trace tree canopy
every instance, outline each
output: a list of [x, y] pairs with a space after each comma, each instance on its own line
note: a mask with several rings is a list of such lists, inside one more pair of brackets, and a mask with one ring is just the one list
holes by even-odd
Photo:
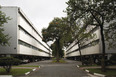
[[0, 66], [2, 66], [6, 71], [7, 72], [9, 73], [11, 69], [12, 66], [14, 65], [18, 65], [22, 62], [20, 60], [12, 57], [4, 57], [0, 58]]
[[[68, 15], [73, 19], [77, 20], [77, 18], [82, 18], [86, 16], [94, 18], [94, 21], [95, 19], [98, 23], [99, 21], [99, 24], [103, 24], [105, 19], [105, 22], [110, 22], [110, 21], [115, 19], [116, 13], [116, 1], [114, 0], [70, 0], [67, 2], [68, 6], [66, 10]], [[104, 17], [103, 18], [103, 19], [100, 18]], [[91, 23], [93, 23], [92, 21]]]
[[69, 26], [67, 18], [54, 18], [49, 24], [48, 28], [46, 28], [42, 29], [43, 41], [47, 42], [52, 41], [53, 41], [53, 43], [51, 47], [52, 49], [53, 47], [53, 53], [56, 53], [53, 55], [57, 56], [58, 59], [60, 57], [60, 53], [64, 54], [62, 53], [63, 51], [63, 47], [69, 45], [67, 44], [71, 43], [72, 36], [70, 32], [72, 32], [68, 29], [70, 29], [70, 26]]
[[107, 27], [105, 29], [105, 40], [106, 40], [108, 45], [108, 49], [113, 48], [115, 48], [116, 46], [116, 21], [115, 21], [111, 22], [111, 24]]
[[5, 15], [6, 14], [1, 11], [0, 12], [0, 45], [9, 45], [8, 40], [9, 42], [10, 37], [6, 34], [4, 34], [4, 24], [8, 22], [9, 19], [10, 21], [10, 17], [8, 17]]
[[103, 63], [102, 64], [103, 71], [105, 71], [105, 63], [104, 65], [105, 61], [105, 47], [104, 36], [103, 29], [105, 25], [103, 24], [105, 23], [109, 23], [114, 20], [116, 19], [116, 0], [70, 0], [67, 2], [68, 6], [66, 9], [67, 14], [70, 19], [70, 21], [75, 21], [83, 19], [89, 20], [90, 21], [89, 24], [92, 25], [99, 26], [100, 28], [101, 38], [103, 47], [102, 45], [103, 52], [101, 53], [103, 53], [102, 60]]

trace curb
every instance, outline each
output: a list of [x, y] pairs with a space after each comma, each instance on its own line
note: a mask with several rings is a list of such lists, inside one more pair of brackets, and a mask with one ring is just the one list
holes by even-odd
[[94, 73], [94, 75], [102, 77], [103, 77], [107, 76], [102, 74], [97, 73]]
[[37, 69], [35, 68], [33, 69], [31, 70], [34, 71]]
[[0, 75], [0, 77], [14, 77], [11, 75]]
[[[33, 71], [36, 71], [37, 69], [38, 68], [33, 68], [35, 69], [31, 69], [33, 70], [29, 72], [27, 72], [24, 74], [27, 75], [31, 73]], [[40, 66], [39, 67], [40, 69]]]
[[81, 66], [77, 65], [78, 68]]
[[26, 72], [25, 75], [31, 74], [30, 73], [30, 72]]
[[[97, 73], [93, 73], [94, 76], [102, 77], [106, 77], [106, 75], [101, 74]], [[90, 74], [91, 74], [89, 70], [85, 69], [86, 72]], [[78, 68], [81, 66], [77, 65]]]
[[85, 71], [89, 73], [89, 70], [85, 70]]

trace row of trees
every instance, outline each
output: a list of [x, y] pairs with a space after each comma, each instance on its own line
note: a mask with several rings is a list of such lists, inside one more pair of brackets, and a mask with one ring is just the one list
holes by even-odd
[[[79, 19], [85, 19], [90, 21], [89, 24], [89, 25], [93, 25], [98, 26], [100, 27], [100, 31], [102, 43], [102, 62], [101, 60], [102, 64], [101, 62], [102, 66], [102, 71], [105, 71], [105, 44], [104, 39], [105, 41], [104, 36], [104, 30], [103, 32], [105, 24], [103, 23], [107, 23], [108, 28], [106, 30], [106, 35], [108, 36], [107, 40], [109, 40], [110, 36], [112, 36], [114, 40], [115, 38], [114, 34], [111, 33], [115, 33], [115, 31], [113, 28], [113, 32], [111, 31], [113, 26], [114, 28], [116, 25], [115, 26], [116, 20], [115, 22], [116, 18], [116, 1], [114, 0], [70, 0], [67, 2], [68, 6], [66, 9], [66, 13], [67, 11], [68, 17], [72, 20], [70, 21], [74, 22]], [[107, 33], [107, 31], [110, 31], [111, 34]]]
[[[52, 22], [50, 22], [49, 27], [42, 30], [43, 40], [44, 41], [46, 42], [53, 41], [53, 43], [51, 47], [53, 50], [53, 55], [57, 57], [57, 61], [58, 61], [60, 57], [60, 52], [62, 55], [63, 48], [67, 46], [75, 40], [77, 40], [77, 43], [75, 44], [78, 44], [80, 55], [81, 57], [81, 49], [80, 49], [83, 44], [89, 39], [87, 38], [91, 39], [95, 38], [95, 34], [91, 35], [91, 33], [86, 30], [88, 26], [93, 26], [100, 27], [100, 31], [102, 43], [102, 62], [101, 60], [102, 67], [102, 71], [105, 71], [105, 41], [104, 41], [106, 37], [107, 42], [108, 41], [110, 41], [109, 44], [110, 47], [112, 47], [116, 46], [116, 45], [113, 41], [114, 41], [116, 40], [115, 38], [116, 36], [115, 27], [116, 29], [116, 1], [114, 0], [69, 0], [67, 3], [68, 7], [67, 7], [65, 12], [67, 13], [67, 17], [63, 18], [54, 18]], [[105, 23], [107, 23], [107, 28], [106, 26], [104, 31], [104, 29]], [[91, 44], [93, 45], [92, 42]], [[105, 33], [105, 37], [104, 36]], [[114, 40], [112, 41], [110, 40]]]

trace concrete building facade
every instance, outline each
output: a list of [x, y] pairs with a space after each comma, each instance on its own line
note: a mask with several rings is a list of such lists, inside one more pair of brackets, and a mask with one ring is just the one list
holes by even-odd
[[0, 54], [3, 55], [8, 54], [6, 55], [10, 54], [9, 55], [19, 56], [23, 55], [21, 56], [34, 56], [38, 57], [36, 56], [45, 57], [51, 57], [52, 52], [51, 51], [51, 50], [47, 44], [43, 42], [42, 43], [42, 38], [35, 27], [34, 26], [29, 20], [23, 12], [19, 7], [2, 7], [0, 10], [6, 14], [6, 16], [8, 16], [12, 19], [7, 21], [9, 22], [5, 24], [4, 25], [4, 31], [5, 29], [4, 33], [9, 35], [11, 37], [9, 41], [10, 45], [11, 46], [0, 46]]
[[[91, 30], [91, 34], [96, 34], [96, 35], [95, 39], [88, 39], [88, 41], [86, 41], [84, 45], [82, 45], [80, 49], [81, 49], [81, 53], [84, 59], [85, 58], [89, 59], [91, 56], [94, 60], [99, 59], [100, 59], [102, 54], [102, 42], [101, 37], [100, 30], [99, 26], [95, 27], [96, 26], [92, 27], [94, 26], [89, 26], [88, 28], [90, 32]], [[71, 59], [76, 60], [80, 59], [80, 56], [78, 44], [77, 45], [78, 40], [74, 40], [76, 41], [73, 41], [73, 43], [69, 45], [66, 49], [66, 58], [67, 58]], [[110, 58], [112, 54], [116, 54], [116, 48], [110, 48], [109, 50], [109, 47], [107, 43], [109, 42], [105, 41], [105, 44], [106, 48], [105, 46], [106, 50], [105, 48], [106, 52], [106, 58], [109, 59]], [[95, 43], [95, 45], [91, 45], [90, 42]]]

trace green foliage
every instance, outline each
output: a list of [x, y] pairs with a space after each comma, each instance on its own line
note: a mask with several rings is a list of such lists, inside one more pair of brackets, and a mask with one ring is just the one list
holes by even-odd
[[17, 66], [12, 66], [15, 67], [39, 67], [39, 65], [19, 65]]
[[8, 17], [4, 14], [6, 13], [3, 13], [1, 10], [0, 13], [0, 45], [4, 45], [2, 46], [7, 45], [9, 45], [8, 40], [11, 38], [9, 36], [3, 33], [4, 32], [4, 28], [3, 27], [5, 23], [7, 23], [8, 20], [10, 20], [10, 17]]
[[116, 54], [112, 55], [110, 58], [110, 62], [112, 65], [116, 65]]
[[97, 67], [99, 65], [94, 64], [92, 65], [79, 65], [79, 67]]
[[105, 40], [109, 43], [107, 43], [109, 47], [108, 46], [109, 50], [111, 48], [115, 48], [116, 46], [116, 21], [113, 21], [109, 26], [105, 28], [105, 37], [106, 39]]
[[[55, 42], [51, 45], [52, 53], [52, 55], [55, 56], [57, 56], [57, 50], [56, 52], [57, 48]], [[64, 51], [61, 49], [60, 48], [59, 55], [60, 53], [59, 57], [62, 58], [64, 55]]]
[[101, 72], [101, 69], [95, 69], [91, 68], [93, 69], [87, 69], [91, 72], [89, 73], [97, 73], [105, 75], [108, 77], [115, 77], [116, 75], [116, 69], [107, 69], [107, 71], [105, 72]]
[[102, 68], [104, 72], [105, 70], [105, 48], [104, 35], [103, 31], [104, 25], [104, 23], [109, 23], [108, 25], [109, 27], [110, 23], [111, 22], [116, 19], [116, 0], [70, 0], [67, 2], [68, 6], [66, 9], [67, 14], [71, 21], [74, 21], [86, 19], [88, 21], [89, 19], [89, 22], [87, 22], [88, 25], [92, 25], [99, 26], [100, 28], [101, 37], [103, 50], [102, 53], [102, 60], [103, 58], [102, 63]]
[[22, 62], [18, 59], [11, 57], [3, 57], [1, 58], [0, 59], [0, 66], [2, 66], [6, 71], [7, 72], [9, 73], [11, 69], [11, 68], [13, 65], [17, 65], [21, 63]]
[[59, 62], [57, 62], [57, 59], [53, 59], [52, 62], [53, 63], [66, 63], [66, 61], [62, 59], [59, 60]]
[[21, 70], [21, 68], [17, 69], [13, 68], [10, 73], [8, 73], [2, 68], [0, 68], [0, 75], [9, 75], [18, 76], [23, 75], [27, 72], [32, 71], [32, 69], [26, 69], [22, 68]]
[[[116, 13], [116, 0], [70, 0], [67, 2], [68, 6], [66, 9], [66, 11], [71, 21], [83, 20], [84, 18], [87, 22], [85, 23], [91, 25], [100, 26], [102, 29], [105, 24], [103, 23], [107, 23], [108, 27], [109, 26], [106, 30], [106, 39], [109, 43], [110, 48], [111, 47], [114, 47], [115, 45], [113, 41], [114, 39], [115, 41], [115, 28], [112, 27], [115, 27]], [[102, 30], [101, 32], [103, 32]], [[109, 32], [110, 30], [110, 34]], [[103, 36], [102, 38], [104, 38]], [[111, 40], [112, 38], [112, 42]], [[112, 22], [113, 21], [115, 22]]]
[[66, 18], [54, 18], [49, 24], [48, 28], [46, 30], [45, 27], [42, 31], [43, 39], [43, 41], [47, 42], [52, 41], [54, 41], [52, 45], [51, 46], [51, 47], [53, 51], [53, 55], [58, 58], [63, 57], [64, 53], [63, 52], [63, 47], [65, 47], [70, 43], [72, 42], [70, 41], [72, 38], [72, 36], [70, 32], [71, 31], [70, 28], [68, 21], [68, 19]]
[[100, 16], [102, 16], [105, 18], [103, 19], [107, 21], [105, 22], [109, 22], [115, 18], [116, 14], [116, 10], [115, 7], [116, 9], [115, 5], [116, 7], [115, 3], [116, 1], [114, 0], [77, 0], [79, 1], [75, 0], [70, 0], [67, 2], [68, 6], [66, 10], [68, 15], [72, 17], [76, 20], [78, 18], [82, 18], [86, 16], [91, 17], [93, 13], [97, 19], [96, 21], [99, 20], [97, 21], [101, 23], [102, 22], [100, 18]]

